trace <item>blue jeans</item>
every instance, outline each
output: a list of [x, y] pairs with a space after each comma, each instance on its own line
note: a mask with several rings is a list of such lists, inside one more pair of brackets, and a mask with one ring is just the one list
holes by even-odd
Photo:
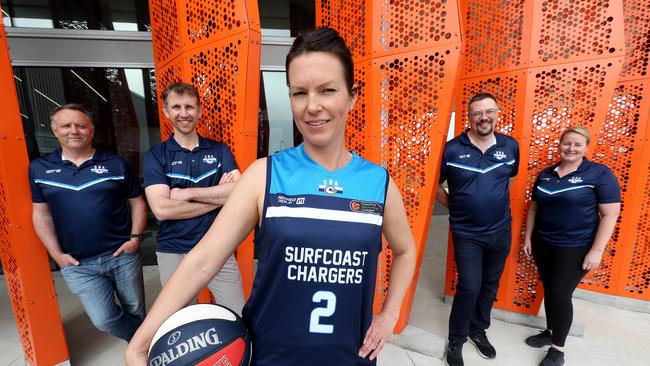
[[491, 234], [479, 235], [467, 235], [452, 233], [455, 260], [458, 274], [457, 290], [454, 298], [449, 321], [449, 339], [456, 342], [464, 343], [469, 333], [473, 331], [488, 329], [490, 322], [490, 313], [497, 294], [499, 283], [511, 245], [511, 229], [504, 229]]
[[[72, 293], [78, 296], [85, 310], [95, 327], [102, 331], [105, 331], [128, 342], [142, 322], [145, 316], [145, 304], [141, 253], [123, 253], [115, 258], [111, 253], [80, 261], [79, 266], [66, 266], [61, 269], [62, 275]], [[116, 293], [121, 305], [116, 304], [115, 297]]]

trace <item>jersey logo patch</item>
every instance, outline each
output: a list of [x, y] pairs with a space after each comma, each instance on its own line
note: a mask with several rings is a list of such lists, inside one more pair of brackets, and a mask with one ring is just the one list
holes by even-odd
[[46, 170], [45, 172], [46, 174], [59, 173], [61, 172], [61, 169], [49, 169], [51, 170]]
[[355, 212], [359, 212], [377, 214], [381, 214], [381, 207], [378, 203], [374, 202], [367, 202], [354, 200], [350, 202], [350, 209]]
[[494, 156], [494, 158], [498, 160], [502, 160], [508, 157], [507, 156], [503, 151], [496, 151], [493, 156]]
[[582, 178], [578, 176], [573, 176], [575, 177], [572, 177], [567, 181], [573, 184], [581, 183], [583, 182]]
[[94, 167], [90, 169], [91, 171], [97, 174], [103, 174], [108, 173], [108, 169], [107, 169], [103, 166], [99, 165], [95, 165]]
[[338, 193], [343, 193], [343, 188], [338, 185], [338, 181], [336, 181], [332, 179], [323, 179], [323, 184], [319, 185], [318, 187], [319, 191], [323, 192], [329, 195], [334, 195]]
[[209, 164], [210, 165], [215, 163], [217, 159], [212, 155], [210, 154], [206, 155], [205, 155], [202, 160], [207, 164]]
[[471, 157], [471, 154], [466, 154], [462, 155], [459, 155], [459, 159], [463, 159]]

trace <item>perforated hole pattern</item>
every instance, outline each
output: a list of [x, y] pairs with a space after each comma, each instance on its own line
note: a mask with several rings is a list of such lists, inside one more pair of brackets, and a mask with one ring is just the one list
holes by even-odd
[[346, 126], [346, 144], [348, 149], [353, 151], [362, 156], [366, 156], [366, 139], [367, 133], [366, 118], [368, 98], [367, 97], [367, 86], [366, 81], [370, 73], [370, 63], [358, 63], [354, 65], [355, 69], [354, 79], [358, 89], [358, 99], [354, 109], [350, 112]]
[[217, 44], [213, 44], [208, 48], [196, 51], [189, 61], [191, 76], [191, 83], [199, 89], [203, 109], [202, 122], [199, 126], [199, 133], [203, 136], [222, 142], [229, 146], [233, 154], [237, 155], [237, 147], [234, 142], [235, 134], [235, 125], [242, 106], [238, 108], [236, 104], [237, 90], [242, 90], [240, 83], [241, 75], [245, 70], [240, 70], [240, 53], [242, 48], [243, 38], [231, 37], [228, 42]]
[[647, 1], [639, 0], [624, 0], [625, 24], [626, 59], [621, 74], [621, 78], [648, 77], [648, 65], [650, 57], [650, 8]]
[[[35, 364], [35, 357], [34, 350], [31, 343], [31, 332], [29, 319], [27, 319], [26, 310], [24, 306], [24, 301], [22, 281], [18, 278], [18, 265], [13, 252], [9, 238], [9, 229], [10, 219], [7, 214], [8, 203], [5, 188], [2, 180], [0, 180], [0, 255], [10, 298], [11, 298], [18, 332], [22, 344], [25, 357], [30, 363]], [[3, 167], [0, 160], [0, 169], [3, 169]]]
[[[440, 94], [446, 91], [442, 86], [447, 70], [446, 62], [451, 50], [431, 50], [406, 57], [396, 58], [378, 65], [381, 83], [380, 88], [380, 161], [388, 170], [391, 176], [401, 191], [409, 222], [416, 222], [416, 217], [428, 211], [419, 205], [428, 203], [430, 198], [423, 190], [426, 182], [435, 179], [432, 169], [428, 169], [427, 160], [436, 151], [432, 151], [432, 141], [442, 141], [442, 136], [437, 136], [436, 131], [445, 129], [442, 125], [447, 123], [448, 116], [439, 114], [440, 108]], [[390, 273], [390, 264], [391, 256], [389, 252], [386, 258], [386, 273]], [[387, 285], [386, 279], [381, 280]]]
[[165, 140], [167, 138], [173, 133], [173, 127], [170, 122], [163, 113], [164, 103], [162, 99], [162, 94], [167, 87], [173, 83], [181, 81], [182, 69], [182, 58], [178, 57], [174, 62], [163, 69], [157, 70], [156, 75], [158, 102], [159, 116], [161, 132], [161, 139]]
[[465, 51], [464, 63], [466, 74], [479, 74], [505, 67], [519, 67], [522, 62], [522, 49], [524, 22], [524, 0], [518, 1], [499, 2], [481, 1], [470, 1], [468, 5], [464, 47]]
[[180, 35], [178, 26], [176, 1], [160, 0], [150, 0], [149, 3], [151, 10], [151, 19], [155, 22], [151, 24], [156, 26], [155, 30], [152, 34], [152, 44], [154, 48], [154, 56], [156, 61], [156, 65], [162, 65], [174, 53], [180, 50]]
[[186, 9], [187, 19], [187, 27], [186, 34], [188, 42], [193, 43], [209, 39], [213, 36], [218, 35], [222, 36], [228, 32], [235, 31], [241, 28], [244, 17], [242, 14], [236, 14], [237, 9], [236, 4], [239, 1], [233, 0], [220, 0], [218, 1], [185, 1], [184, 5]]
[[322, 17], [319, 24], [331, 27], [337, 30], [341, 36], [345, 39], [355, 61], [361, 60], [365, 58], [367, 54], [367, 42], [370, 38], [370, 34], [366, 34], [366, 14], [368, 10], [365, 1], [335, 0], [317, 0], [317, 6]]
[[[429, 44], [433, 41], [437, 43], [446, 40], [451, 40], [453, 34], [448, 30], [454, 28], [447, 25], [448, 11], [450, 7], [448, 0], [420, 0], [402, 1], [392, 0], [389, 6], [383, 6], [379, 24], [381, 34], [380, 41], [382, 49], [387, 52], [409, 49], [413, 49], [423, 44]], [[456, 21], [455, 14], [450, 20]]]
[[614, 231], [604, 253], [601, 264], [598, 269], [589, 273], [583, 280], [582, 288], [595, 289], [610, 289], [613, 294], [615, 289], [610, 286], [613, 276], [623, 268], [613, 268], [618, 255], [622, 253], [619, 237], [621, 233], [621, 219], [626, 213], [626, 207], [625, 198], [630, 178], [629, 174], [637, 135], [643, 87], [641, 82], [619, 84], [615, 91], [613, 99], [594, 152], [593, 160], [610, 167], [616, 176], [621, 189], [622, 198], [621, 209]]
[[640, 212], [640, 220], [636, 228], [636, 239], [634, 243], [632, 258], [629, 266], [630, 270], [625, 286], [625, 290], [631, 293], [639, 294], [643, 294], [645, 299], [650, 299], [648, 291], [650, 290], [650, 163], [648, 163], [645, 178], [645, 185], [642, 194], [643, 203]]
[[612, 55], [616, 50], [616, 45], [612, 44], [611, 36], [613, 32], [614, 17], [610, 8], [613, 1], [605, 0], [546, 0], [541, 2], [541, 26], [539, 30], [539, 35], [536, 41], [539, 46], [537, 57], [544, 62], [568, 59], [572, 57], [586, 55]]

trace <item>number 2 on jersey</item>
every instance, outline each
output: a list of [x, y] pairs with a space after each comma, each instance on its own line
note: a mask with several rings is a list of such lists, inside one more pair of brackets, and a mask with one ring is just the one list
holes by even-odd
[[322, 324], [320, 318], [329, 317], [334, 314], [336, 307], [336, 296], [333, 292], [327, 291], [316, 291], [312, 298], [312, 302], [316, 303], [320, 303], [325, 300], [327, 304], [323, 307], [318, 307], [312, 310], [310, 318], [310, 324], [309, 331], [312, 333], [332, 334], [334, 330], [334, 326], [330, 324]]

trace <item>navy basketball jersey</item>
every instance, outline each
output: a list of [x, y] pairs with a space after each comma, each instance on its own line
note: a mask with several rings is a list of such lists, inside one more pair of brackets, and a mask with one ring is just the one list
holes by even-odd
[[381, 250], [383, 212], [388, 180], [387, 170], [354, 154], [348, 165], [331, 173], [307, 156], [302, 145], [268, 157], [266, 190], [262, 222], [255, 239], [259, 260], [251, 297], [244, 309], [244, 318], [251, 333], [253, 345], [253, 366], [273, 365], [350, 366], [376, 364], [366, 359], [358, 358], [358, 351], [371, 322], [378, 256]]

